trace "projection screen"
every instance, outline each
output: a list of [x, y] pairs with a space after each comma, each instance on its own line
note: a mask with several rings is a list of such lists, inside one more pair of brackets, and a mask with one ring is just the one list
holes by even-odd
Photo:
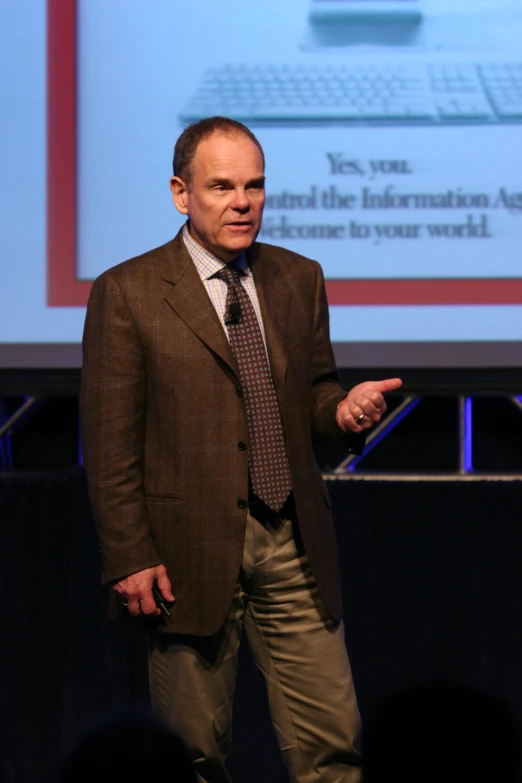
[[0, 311], [0, 367], [80, 367], [82, 329], [91, 281], [107, 268], [169, 240], [183, 224], [168, 190], [174, 141], [188, 122], [216, 114], [238, 118], [252, 129], [264, 147], [267, 163], [266, 207], [259, 240], [286, 247], [321, 262], [327, 282], [332, 336], [339, 366], [522, 367], [522, 163], [522, 0], [208, 0], [190, 2], [134, 0], [22, 0], [1, 5], [0, 50], [4, 76], [0, 88], [4, 121], [0, 127], [3, 179], [1, 195], [2, 299]]

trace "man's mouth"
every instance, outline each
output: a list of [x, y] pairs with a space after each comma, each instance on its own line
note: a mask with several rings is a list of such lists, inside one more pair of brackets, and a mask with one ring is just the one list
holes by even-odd
[[253, 225], [252, 221], [234, 221], [236, 222], [231, 222], [225, 225], [230, 231], [240, 233], [245, 233], [249, 232]]

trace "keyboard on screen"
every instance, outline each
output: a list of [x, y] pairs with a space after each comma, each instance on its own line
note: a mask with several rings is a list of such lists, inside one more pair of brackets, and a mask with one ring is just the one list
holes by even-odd
[[522, 63], [473, 65], [459, 64], [423, 64], [383, 66], [357, 65], [335, 66], [229, 66], [211, 69], [206, 72], [196, 93], [179, 117], [184, 124], [209, 116], [224, 115], [251, 124], [362, 122], [372, 124], [521, 122], [522, 118]]

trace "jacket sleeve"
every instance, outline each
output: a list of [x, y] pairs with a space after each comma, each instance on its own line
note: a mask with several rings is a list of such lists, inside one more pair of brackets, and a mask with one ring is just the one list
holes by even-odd
[[347, 392], [343, 390], [339, 383], [336, 365], [330, 338], [328, 306], [323, 273], [318, 263], [314, 264], [316, 270], [314, 312], [313, 380], [312, 427], [313, 435], [333, 448], [356, 454], [363, 454], [366, 434], [343, 433], [337, 424], [335, 416], [338, 403], [345, 397]]
[[112, 582], [160, 562], [151, 537], [143, 493], [142, 462], [144, 443], [146, 392], [145, 362], [128, 303], [118, 282], [106, 273], [95, 281], [89, 300], [83, 338], [83, 362], [80, 401], [82, 447], [90, 497], [99, 540], [104, 582]]

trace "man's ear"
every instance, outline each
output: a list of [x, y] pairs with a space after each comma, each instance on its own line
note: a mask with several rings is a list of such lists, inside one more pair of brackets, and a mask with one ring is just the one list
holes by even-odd
[[185, 182], [180, 178], [174, 175], [170, 180], [170, 186], [173, 202], [179, 212], [184, 215], [188, 214], [188, 188]]

